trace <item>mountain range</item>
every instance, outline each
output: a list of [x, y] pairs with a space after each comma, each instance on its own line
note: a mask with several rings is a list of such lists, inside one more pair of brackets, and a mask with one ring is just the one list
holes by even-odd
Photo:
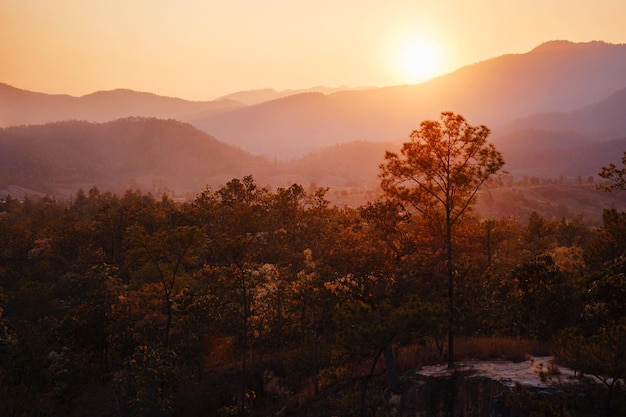
[[194, 194], [205, 185], [217, 186], [232, 178], [250, 173], [277, 187], [295, 182], [348, 189], [376, 188], [378, 166], [383, 160], [385, 150], [397, 150], [422, 120], [437, 118], [441, 111], [448, 110], [463, 114], [470, 124], [484, 124], [493, 129], [490, 139], [504, 155], [507, 170], [515, 177], [571, 178], [595, 176], [602, 166], [619, 162], [626, 147], [626, 46], [599, 42], [577, 43], [551, 40], [524, 54], [509, 54], [474, 64], [420, 84], [373, 88], [323, 88], [277, 92], [269, 89], [235, 93], [212, 101], [192, 101], [127, 90], [102, 91], [80, 97], [36, 93], [0, 83], [0, 190], [23, 188], [48, 193], [57, 193], [97, 184], [117, 190], [133, 184], [151, 187], [158, 183], [180, 195]]

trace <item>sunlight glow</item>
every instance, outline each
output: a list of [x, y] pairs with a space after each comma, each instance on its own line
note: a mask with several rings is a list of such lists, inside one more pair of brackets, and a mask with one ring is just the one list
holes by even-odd
[[402, 78], [411, 83], [416, 83], [424, 81], [437, 75], [441, 71], [442, 63], [441, 49], [435, 41], [425, 38], [410, 39], [400, 49], [398, 55], [398, 69], [402, 74]]

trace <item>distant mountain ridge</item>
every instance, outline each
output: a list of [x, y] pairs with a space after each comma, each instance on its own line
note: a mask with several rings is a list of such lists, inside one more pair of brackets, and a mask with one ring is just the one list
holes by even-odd
[[[473, 124], [485, 124], [494, 129], [518, 119], [546, 112], [568, 112], [588, 106], [626, 88], [626, 45], [599, 42], [575, 43], [564, 41], [549, 41], [526, 53], [505, 55], [473, 64], [420, 84], [363, 89], [354, 89], [315, 87], [301, 94], [299, 89], [277, 92], [269, 89], [235, 93], [220, 100], [195, 102], [123, 90], [96, 93], [80, 97], [35, 93], [0, 84], [0, 126], [36, 124], [65, 120], [107, 121], [130, 116], [172, 118], [190, 123], [222, 141], [254, 153], [272, 158], [289, 159], [326, 146], [356, 141], [402, 141], [422, 120], [436, 118], [443, 109], [463, 114]], [[253, 104], [247, 105], [232, 98], [248, 97]], [[618, 125], [611, 133], [622, 128]]]
[[234, 100], [249, 105], [254, 105], [294, 95], [311, 92], [316, 93], [329, 94], [341, 91], [352, 90], [362, 90], [371, 89], [374, 87], [354, 87], [340, 86], [335, 88], [322, 86], [318, 86], [305, 89], [290, 89], [279, 91], [271, 88], [243, 91], [238, 92], [219, 97], [215, 100], [225, 100], [223, 99]]
[[302, 94], [188, 121], [222, 140], [254, 153], [286, 159], [320, 147], [357, 140], [378, 141], [394, 141], [406, 139], [422, 120], [437, 118], [441, 111], [448, 110], [463, 114], [473, 124], [485, 124], [493, 128], [523, 117], [545, 112], [567, 112], [592, 104], [626, 87], [626, 45], [613, 45], [597, 42], [575, 44], [568, 42], [559, 41], [546, 43], [525, 54], [506, 55], [464, 67], [454, 72], [420, 84], [388, 87], [366, 90], [336, 92], [322, 97], [309, 94]]
[[225, 144], [187, 124], [178, 121], [147, 118], [127, 118], [105, 123], [93, 123], [81, 121], [67, 121], [48, 124], [4, 128], [0, 130], [0, 190], [8, 190], [12, 185], [51, 195], [68, 195], [80, 188], [90, 188], [94, 186], [118, 192], [132, 187], [150, 191], [162, 188], [178, 195], [196, 194], [206, 186], [218, 186], [235, 177], [251, 174], [262, 176], [266, 167], [266, 162], [230, 145]]
[[491, 140], [505, 156], [508, 170], [519, 175], [558, 176], [579, 176], [596, 175], [598, 166], [606, 166], [612, 163], [620, 165], [622, 153], [626, 150], [626, 89], [623, 89], [604, 99], [569, 112], [560, 112], [538, 113], [494, 128]]
[[160, 96], [151, 93], [122, 89], [107, 91], [100, 91], [78, 97], [62, 94], [49, 94], [27, 91], [0, 82], [0, 127], [49, 123], [53, 122], [71, 120], [83, 120], [93, 122], [105, 122], [132, 116], [143, 117], [172, 118], [181, 120], [190, 117], [197, 117], [243, 107], [241, 103], [227, 99], [214, 101], [196, 102], [176, 98]]
[[376, 88], [318, 92], [308, 91], [247, 105], [232, 98], [274, 96], [277, 92], [266, 90], [236, 93], [216, 101], [195, 102], [120, 89], [78, 97], [33, 93], [0, 83], [0, 126], [10, 126], [0, 130], [0, 192], [34, 192], [64, 195], [94, 185], [117, 191], [136, 185], [146, 190], [169, 189], [177, 195], [192, 195], [207, 185], [218, 186], [235, 177], [251, 174], [261, 183], [276, 187], [298, 183], [332, 187], [346, 201], [345, 194], [377, 188], [378, 165], [383, 161], [385, 150], [397, 150], [422, 120], [438, 118], [441, 111], [450, 110], [464, 115], [470, 124], [485, 124], [493, 130], [490, 139], [503, 154], [507, 169], [515, 178], [532, 177], [550, 180], [595, 177], [600, 168], [611, 163], [619, 164], [626, 145], [626, 45], [611, 45], [599, 41], [579, 44], [563, 41], [544, 43], [526, 54], [505, 55], [465, 67], [422, 84]]
[[[357, 206], [380, 196], [378, 172], [386, 150], [398, 151], [401, 144], [363, 141], [340, 144], [319, 150], [289, 162], [268, 161], [221, 142], [192, 126], [178, 121], [149, 118], [127, 118], [105, 123], [69, 121], [0, 129], [0, 202], [7, 194], [20, 199], [27, 195], [49, 195], [66, 200], [80, 188], [87, 190], [94, 186], [103, 191], [123, 192], [128, 189], [140, 189], [158, 196], [165, 192], [173, 197], [190, 200], [206, 187], [219, 188], [232, 179], [252, 175], [259, 184], [273, 188], [299, 184], [309, 189], [313, 187], [330, 187], [328, 198], [335, 204]], [[547, 148], [542, 146], [524, 147], [513, 152], [504, 151], [507, 169], [518, 166], [514, 173], [518, 182], [523, 177], [554, 181], [560, 175], [578, 176], [593, 175], [609, 160], [618, 161], [622, 150], [626, 148], [626, 139], [595, 143], [582, 137], [577, 146]], [[527, 208], [513, 202], [521, 190], [505, 188], [493, 190], [495, 196], [481, 205], [487, 214], [495, 216], [527, 213], [533, 207], [568, 206], [569, 191], [560, 190], [560, 198], [551, 200], [549, 191], [542, 192], [542, 197], [529, 190]], [[613, 198], [588, 189], [571, 189], [577, 201], [574, 207], [598, 217], [602, 209], [615, 204]], [[544, 142], [549, 132], [537, 131], [536, 141]], [[562, 136], [548, 136], [551, 141], [568, 140], [568, 132]], [[536, 202], [540, 197], [548, 200]]]
[[573, 130], [585, 135], [591, 140], [597, 141], [614, 139], [626, 135], [626, 87], [597, 102], [568, 112], [560, 112], [540, 113], [516, 120], [498, 128], [498, 132], [504, 132], [529, 128], [552, 131]]
[[147, 92], [141, 92], [123, 88], [105, 91], [98, 91], [80, 96], [73, 96], [65, 94], [50, 94], [34, 92], [17, 88], [5, 83], [0, 83], [0, 127], [47, 123], [68, 120], [82, 120], [94, 122], [105, 122], [127, 117], [144, 117], [171, 118], [184, 121], [205, 117], [215, 114], [294, 95], [313, 92], [326, 94], [347, 90], [358, 90], [363, 88], [338, 87], [334, 88], [319, 86], [306, 89], [277, 91], [273, 89], [265, 89], [237, 92], [209, 101], [190, 101], [179, 98], [162, 96]]

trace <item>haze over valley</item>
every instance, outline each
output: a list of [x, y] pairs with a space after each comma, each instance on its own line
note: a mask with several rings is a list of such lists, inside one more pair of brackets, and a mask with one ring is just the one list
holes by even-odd
[[119, 417], [403, 417], [626, 416], [626, 4], [624, 0], [579, 1], [521, 0], [434, 1], [80, 0], [0, 0], [0, 416]]
[[396, 151], [423, 119], [436, 119], [442, 109], [461, 113], [473, 124], [486, 124], [492, 131], [490, 139], [503, 154], [512, 182], [563, 183], [588, 183], [587, 198], [592, 207], [579, 206], [567, 213], [572, 216], [578, 210], [597, 216], [602, 210], [595, 202], [607, 203], [606, 196], [597, 200], [592, 189], [600, 168], [619, 161], [626, 144], [626, 45], [614, 45], [601, 42], [576, 43], [550, 40], [523, 54], [504, 55], [471, 65], [419, 84], [376, 88], [321, 88], [280, 92], [269, 89], [235, 93], [212, 101], [199, 102], [128, 90], [101, 91], [83, 96], [53, 95], [24, 90], [5, 84], [0, 85], [0, 159], [0, 195], [48, 194], [66, 199], [80, 188], [95, 186], [119, 192], [136, 187], [156, 193], [167, 192], [178, 198], [191, 198], [205, 187], [219, 187], [232, 178], [253, 175], [260, 183], [273, 187], [284, 187], [296, 183], [331, 187], [336, 203], [357, 205], [377, 197], [378, 169], [386, 150]]

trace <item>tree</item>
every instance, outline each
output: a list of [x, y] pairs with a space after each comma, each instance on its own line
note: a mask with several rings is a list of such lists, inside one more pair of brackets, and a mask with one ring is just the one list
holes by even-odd
[[582, 385], [586, 389], [604, 387], [603, 396], [588, 395], [588, 404], [602, 398], [602, 404], [595, 410], [600, 415], [623, 415], [626, 407], [626, 392], [624, 388], [623, 379], [626, 375], [626, 362], [624, 354], [626, 350], [626, 318], [622, 317], [618, 320], [610, 321], [605, 325], [595, 329], [594, 334], [586, 334], [575, 328], [569, 328], [562, 332], [557, 341], [555, 351], [558, 359], [577, 371], [577, 380], [581, 382], [588, 380], [592, 384]]
[[603, 167], [598, 175], [603, 178], [610, 182], [607, 184], [599, 184], [598, 189], [605, 191], [622, 190], [626, 190], [626, 150], [622, 158], [622, 163], [624, 166], [624, 168], [618, 169], [615, 164], [610, 164], [609, 166]]
[[207, 237], [206, 252], [204, 256], [206, 275], [219, 277], [219, 281], [225, 282], [228, 288], [227, 292], [235, 296], [232, 301], [241, 324], [241, 365], [242, 379], [239, 410], [244, 415], [248, 375], [248, 345], [250, 309], [259, 276], [257, 268], [261, 251], [258, 249], [268, 241], [267, 235], [262, 227], [262, 221], [267, 212], [265, 203], [270, 192], [265, 188], [259, 188], [251, 175], [240, 179], [233, 179], [214, 193], [207, 191], [201, 194], [193, 203], [203, 221]]
[[[515, 293], [518, 299], [515, 303], [519, 308], [518, 316], [522, 319], [519, 323], [519, 335], [528, 339], [537, 338], [543, 341], [547, 341], [559, 330], [567, 326], [575, 320], [578, 303], [576, 295], [574, 274], [567, 274], [555, 262], [551, 254], [538, 255], [535, 259], [521, 263], [511, 271], [514, 284]], [[540, 314], [548, 310], [551, 314]], [[564, 248], [554, 254], [562, 252]]]
[[171, 229], [158, 231], [151, 235], [146, 233], [144, 227], [135, 225], [129, 228], [130, 239], [134, 241], [135, 247], [132, 252], [137, 256], [139, 262], [143, 262], [143, 268], [150, 268], [154, 271], [162, 288], [166, 317], [163, 341], [165, 347], [169, 346], [173, 311], [173, 297], [178, 276], [183, 272], [185, 266], [196, 261], [194, 251], [202, 242], [203, 236], [199, 228], [195, 226], [177, 226]]
[[455, 274], [453, 241], [456, 226], [462, 217], [475, 204], [477, 191], [489, 178], [498, 173], [504, 164], [503, 156], [487, 140], [490, 130], [483, 125], [477, 127], [469, 125], [463, 116], [449, 112], [442, 112], [440, 121], [423, 121], [418, 130], [414, 130], [410, 135], [411, 141], [404, 143], [400, 155], [390, 152], [385, 155], [386, 162], [381, 165], [381, 186], [387, 196], [409, 205], [405, 208], [425, 217], [435, 233], [442, 239], [445, 256], [449, 314], [448, 339], [448, 368], [454, 367], [454, 278]]

